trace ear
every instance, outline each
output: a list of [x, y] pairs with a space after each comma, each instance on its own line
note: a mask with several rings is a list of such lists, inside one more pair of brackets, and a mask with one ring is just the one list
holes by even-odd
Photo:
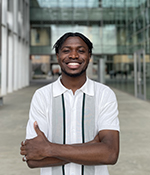
[[92, 54], [90, 52], [89, 55], [89, 61], [91, 58]]
[[89, 64], [92, 60], [92, 55], [93, 54], [89, 53]]
[[56, 57], [58, 62], [59, 62], [59, 53], [56, 53]]

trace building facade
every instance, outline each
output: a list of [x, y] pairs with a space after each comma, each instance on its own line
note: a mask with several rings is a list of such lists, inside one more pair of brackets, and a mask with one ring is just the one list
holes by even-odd
[[[42, 57], [46, 55], [49, 56], [50, 69], [51, 65], [56, 63], [56, 58], [52, 49], [52, 47], [58, 37], [68, 31], [81, 32], [91, 39], [94, 44], [92, 63], [92, 78], [99, 81], [100, 80], [104, 83], [134, 95], [139, 98], [146, 100], [150, 100], [150, 0], [82, 0], [83, 1], [75, 0], [56, 0], [58, 1], [50, 0], [30, 0], [30, 14], [31, 36], [30, 55], [34, 57], [34, 63], [36, 58]], [[34, 73], [37, 72], [35, 66]]]
[[29, 85], [29, 32], [29, 0], [0, 0], [0, 44], [0, 97], [2, 97], [9, 93]]
[[[131, 94], [139, 98], [146, 100], [150, 100], [150, 0], [81, 0], [29, 0], [0, 0], [0, 11], [1, 15], [0, 20], [0, 87], [0, 97], [26, 86], [29, 85], [29, 74], [31, 74], [33, 78], [46, 78], [56, 73], [60, 75], [60, 69], [57, 64], [57, 60], [52, 48], [57, 39], [63, 34], [70, 31], [75, 32], [80, 32], [87, 36], [94, 44], [93, 54], [88, 71], [88, 75], [93, 79], [114, 87]], [[29, 69], [30, 60], [32, 61], [32, 70]]]

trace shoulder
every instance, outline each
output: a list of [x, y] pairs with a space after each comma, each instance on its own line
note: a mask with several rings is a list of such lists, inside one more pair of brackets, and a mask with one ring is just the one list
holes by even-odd
[[44, 86], [40, 88], [35, 91], [35, 94], [40, 94], [46, 96], [51, 92], [52, 88], [52, 83], [49, 84]]
[[108, 86], [103, 84], [102, 83], [91, 80], [93, 82], [94, 86], [94, 93], [96, 97], [103, 99], [116, 100], [116, 96], [112, 89]]
[[39, 99], [40, 101], [45, 100], [43, 101], [47, 100], [46, 101], [50, 99], [51, 99], [52, 95], [52, 87], [54, 83], [55, 82], [51, 83], [40, 88], [36, 90], [33, 96], [33, 99]]

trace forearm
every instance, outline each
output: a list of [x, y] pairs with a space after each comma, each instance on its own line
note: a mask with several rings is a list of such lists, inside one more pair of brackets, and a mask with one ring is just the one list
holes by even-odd
[[62, 159], [68, 162], [72, 162], [84, 165], [91, 165], [110, 164], [114, 164], [116, 161], [118, 156], [114, 150], [113, 150], [104, 143], [100, 142], [102, 143], [92, 143], [86, 144], [68, 145], [61, 145], [55, 144], [51, 147], [53, 147], [51, 150], [53, 151], [49, 154], [52, 154], [54, 157]]
[[117, 131], [101, 131], [99, 134], [99, 140], [97, 136], [96, 137], [92, 142], [91, 142], [80, 144], [66, 145], [62, 145], [58, 144], [50, 143], [49, 148], [49, 155], [53, 157], [59, 158], [68, 162], [72, 162], [84, 165], [91, 165], [110, 164], [115, 164], [118, 158], [119, 150], [119, 132]]
[[[41, 160], [28, 160], [27, 163], [30, 168], [37, 168], [46, 167], [61, 166], [66, 164], [69, 163], [68, 161], [53, 157], [47, 157]], [[84, 144], [86, 144], [99, 142], [99, 139], [97, 135], [94, 139], [94, 140], [91, 141], [87, 143]]]
[[[48, 141], [44, 134], [39, 130], [37, 126], [36, 127], [38, 135], [35, 139], [26, 140], [24, 144], [22, 142], [21, 151], [21, 155], [25, 155], [25, 156], [28, 161], [30, 160], [41, 161], [40, 163], [36, 164], [38, 162], [31, 162], [35, 164], [34, 166], [28, 165], [31, 167], [38, 167], [53, 166], [62, 165], [68, 162], [71, 162], [84, 165], [93, 165], [108, 164], [112, 164], [116, 163], [118, 157], [119, 149], [119, 133], [118, 131], [108, 130], [104, 130], [100, 131], [98, 135], [91, 142], [78, 144], [68, 145], [70, 144], [62, 144], [52, 143]], [[51, 158], [49, 163], [47, 158]], [[51, 159], [55, 157], [56, 159]], [[60, 159], [58, 162], [57, 158], [58, 159]], [[42, 161], [43, 159], [45, 162]]]
[[61, 166], [66, 164], [70, 162], [66, 162], [65, 160], [61, 160], [61, 159], [50, 157], [46, 157], [48, 158], [45, 158], [41, 160], [31, 160], [27, 161], [28, 166], [31, 168], [37, 168], [46, 167]]

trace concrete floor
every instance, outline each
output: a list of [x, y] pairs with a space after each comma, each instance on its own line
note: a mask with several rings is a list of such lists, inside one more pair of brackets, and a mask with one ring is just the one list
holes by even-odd
[[[150, 123], [150, 103], [139, 99], [134, 98], [134, 97], [115, 89], [114, 90], [118, 98], [119, 108], [120, 114], [119, 114], [121, 130], [120, 137], [120, 155], [117, 164], [113, 166], [109, 166], [110, 175], [150, 175], [150, 165], [149, 167], [150, 160]], [[28, 118], [28, 112], [31, 98], [35, 90], [44, 84], [44, 82], [40, 83], [35, 83], [28, 87], [7, 95], [4, 99], [4, 105], [0, 107], [0, 175], [39, 175], [39, 169], [30, 169], [25, 165], [27, 164], [22, 162], [22, 156], [20, 156], [20, 143], [25, 137], [25, 131], [26, 125]]]

